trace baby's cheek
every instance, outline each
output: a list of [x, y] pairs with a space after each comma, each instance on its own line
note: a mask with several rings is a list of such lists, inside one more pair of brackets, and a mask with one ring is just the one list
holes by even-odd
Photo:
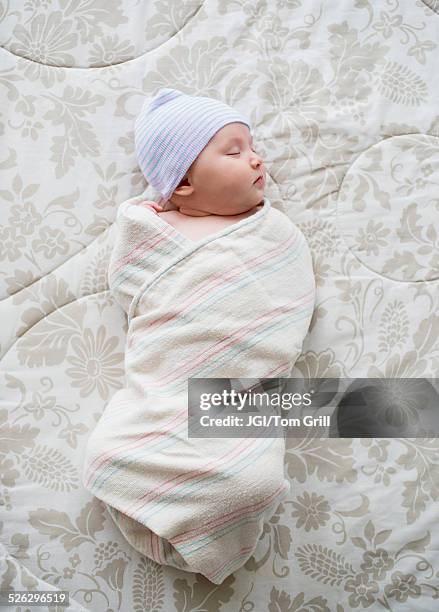
[[227, 181], [228, 186], [230, 186], [234, 189], [242, 188], [244, 181], [244, 173], [240, 169], [236, 167], [232, 167], [226, 175]]

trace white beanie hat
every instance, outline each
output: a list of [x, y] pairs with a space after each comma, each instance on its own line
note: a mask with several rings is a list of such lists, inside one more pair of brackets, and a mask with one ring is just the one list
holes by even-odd
[[140, 113], [136, 118], [134, 131], [136, 156], [142, 172], [149, 184], [162, 196], [163, 200], [168, 200], [194, 161], [218, 130], [230, 123], [239, 122], [251, 127], [248, 118], [225, 103], [211, 98], [191, 96], [174, 89], [164, 88], [159, 91], [152, 100], [148, 99], [143, 105]]

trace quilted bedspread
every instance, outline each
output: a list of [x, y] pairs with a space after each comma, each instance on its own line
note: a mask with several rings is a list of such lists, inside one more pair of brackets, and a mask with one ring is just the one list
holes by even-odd
[[439, 4], [437, 0], [346, 0], [337, 3], [318, 0], [159, 0], [150, 2], [17, 0], [0, 3], [0, 296], [0, 589], [68, 590], [74, 611], [282, 611], [347, 612], [359, 609], [421, 612], [438, 610], [439, 584], [439, 439], [287, 439], [285, 465], [292, 489], [263, 530], [256, 552], [219, 587], [201, 576], [155, 563], [128, 546], [101, 502], [82, 487], [81, 478], [84, 447], [111, 397], [124, 386], [124, 349], [128, 320], [108, 290], [107, 271], [115, 235], [114, 223], [119, 203], [144, 192], [146, 185], [135, 160], [133, 122], [145, 96], [165, 87], [219, 98], [246, 113], [252, 121], [254, 139], [267, 164], [267, 197], [301, 229], [310, 246], [317, 283], [316, 309], [294, 375], [316, 377], [433, 377], [439, 372], [439, 106]]

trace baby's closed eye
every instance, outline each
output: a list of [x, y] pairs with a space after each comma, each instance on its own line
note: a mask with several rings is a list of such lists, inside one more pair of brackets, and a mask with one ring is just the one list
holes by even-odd
[[[238, 152], [234, 153], [230, 153], [226, 155], [237, 155], [241, 152]], [[251, 150], [256, 153], [256, 150], [254, 149]]]

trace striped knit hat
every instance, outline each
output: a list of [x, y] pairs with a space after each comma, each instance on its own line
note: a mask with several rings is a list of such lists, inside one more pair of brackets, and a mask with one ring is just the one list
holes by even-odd
[[140, 168], [147, 181], [161, 196], [163, 201], [168, 200], [185, 175], [191, 165], [218, 130], [230, 123], [239, 122], [251, 127], [248, 118], [223, 102], [206, 97], [194, 97], [174, 89], [164, 88], [159, 91], [152, 100], [148, 99], [143, 105], [140, 113], [136, 118], [134, 132], [136, 154]]

